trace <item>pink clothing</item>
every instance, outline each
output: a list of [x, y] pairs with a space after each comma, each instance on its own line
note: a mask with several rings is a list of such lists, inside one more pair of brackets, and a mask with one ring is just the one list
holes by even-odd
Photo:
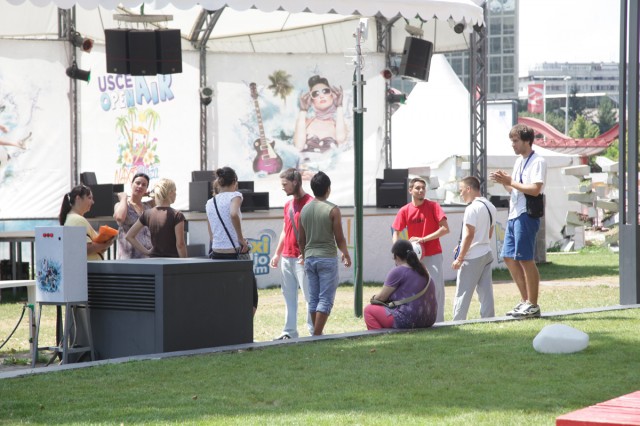
[[305, 194], [302, 198], [298, 199], [293, 198], [285, 203], [284, 210], [284, 227], [285, 237], [283, 241], [283, 246], [282, 257], [286, 257], [289, 258], [294, 257], [296, 258], [300, 256], [300, 251], [295, 233], [292, 226], [291, 219], [290, 209], [293, 208], [293, 216], [296, 227], [299, 231], [300, 225], [300, 212], [304, 206], [314, 199], [309, 194]]
[[[415, 237], [424, 237], [438, 230], [440, 226], [439, 223], [447, 217], [440, 205], [436, 202], [425, 199], [421, 205], [417, 207], [410, 203], [402, 207], [397, 214], [392, 226], [394, 230], [401, 231], [407, 227], [408, 238]], [[442, 253], [442, 249], [439, 239], [435, 239], [421, 243], [422, 247], [423, 257], [436, 255]]]
[[364, 310], [364, 317], [366, 325], [368, 330], [380, 329], [385, 328], [393, 328], [394, 318], [390, 313], [388, 313], [384, 306], [378, 305], [373, 305], [367, 305]]

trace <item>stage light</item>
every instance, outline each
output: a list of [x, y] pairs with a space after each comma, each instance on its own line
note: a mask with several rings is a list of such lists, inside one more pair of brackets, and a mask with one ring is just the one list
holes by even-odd
[[93, 39], [83, 37], [80, 33], [76, 32], [71, 36], [71, 43], [76, 47], [81, 48], [81, 50], [88, 53], [92, 50], [94, 43]]
[[460, 34], [464, 32], [466, 28], [466, 24], [464, 20], [457, 22], [451, 18], [450, 19], [449, 17], [448, 22], [450, 26], [454, 31], [455, 33]]
[[200, 88], [200, 95], [201, 103], [206, 106], [210, 104], [212, 100], [213, 94], [213, 89], [209, 87], [204, 87]]
[[74, 61], [71, 66], [66, 69], [66, 75], [71, 78], [88, 82], [90, 81], [90, 76], [91, 72], [78, 68], [77, 63]]
[[387, 102], [393, 104], [404, 104], [406, 101], [406, 94], [405, 94], [394, 88], [390, 88], [387, 94]]

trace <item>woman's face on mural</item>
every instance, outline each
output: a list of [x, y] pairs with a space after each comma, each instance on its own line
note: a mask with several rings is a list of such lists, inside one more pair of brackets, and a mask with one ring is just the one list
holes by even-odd
[[330, 88], [326, 84], [318, 83], [312, 87], [310, 92], [312, 101], [315, 108], [321, 110], [327, 109], [333, 105], [333, 95]]

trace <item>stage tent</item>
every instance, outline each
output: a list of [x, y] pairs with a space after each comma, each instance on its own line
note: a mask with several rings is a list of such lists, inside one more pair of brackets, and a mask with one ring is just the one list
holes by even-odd
[[[277, 53], [345, 53], [345, 39], [352, 48], [355, 23], [361, 17], [350, 14], [357, 10], [341, 9], [348, 12], [343, 14], [319, 12], [313, 13], [278, 10], [267, 12], [263, 10], [236, 8], [236, 2], [227, 2], [230, 7], [225, 8], [212, 31], [206, 49], [213, 52]], [[50, 39], [58, 39], [58, 21], [57, 4], [53, 1], [12, 1], [0, 3], [0, 37]], [[409, 34], [404, 30], [405, 20], [413, 26], [423, 28], [425, 39], [434, 42], [436, 52], [443, 52], [468, 49], [469, 33], [455, 34], [447, 20], [448, 15], [420, 14], [427, 22], [416, 19], [416, 13], [404, 16], [392, 29], [391, 52], [402, 52], [405, 38]], [[95, 2], [77, 1], [76, 6], [76, 31], [100, 44], [104, 43], [104, 29], [124, 26], [113, 18], [113, 14], [139, 14], [139, 3], [125, 2], [116, 7], [112, 2]], [[186, 9], [167, 2], [145, 3], [145, 15], [157, 14], [169, 15], [173, 18], [159, 26], [180, 29], [183, 39], [183, 50], [193, 50], [194, 46], [188, 41], [198, 18], [203, 9], [196, 4]], [[369, 19], [369, 36], [363, 46], [363, 52], [375, 52], [377, 48], [374, 21]], [[60, 2], [61, 8], [71, 2]], [[374, 16], [365, 14], [360, 7], [361, 16]], [[16, 19], [16, 15], [29, 18]], [[435, 2], [451, 4], [459, 2]], [[441, 16], [432, 20], [431, 16]], [[393, 14], [384, 16], [392, 18]]]
[[[417, 169], [429, 167], [431, 176], [437, 177], [440, 187], [430, 193], [431, 197], [445, 203], [457, 202], [457, 181], [469, 173], [469, 116], [468, 111], [469, 93], [449, 65], [443, 55], [433, 55], [429, 81], [417, 83], [405, 103], [392, 115], [392, 149], [393, 167]], [[564, 239], [561, 231], [566, 223], [567, 211], [580, 211], [580, 203], [568, 201], [567, 192], [578, 190], [579, 179], [562, 174], [562, 169], [578, 163], [580, 157], [557, 153], [534, 145], [534, 150], [545, 158], [548, 165], [547, 180], [545, 184], [546, 204], [545, 227], [547, 248]], [[487, 116], [487, 167], [489, 172], [500, 169], [511, 172], [516, 158], [511, 147], [508, 132], [514, 122], [510, 107], [489, 104]], [[488, 182], [488, 195], [508, 195], [502, 186]]]

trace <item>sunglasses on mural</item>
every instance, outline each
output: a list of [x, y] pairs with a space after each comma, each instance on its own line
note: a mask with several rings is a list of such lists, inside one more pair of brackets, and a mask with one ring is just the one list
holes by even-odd
[[311, 97], [315, 99], [316, 98], [321, 94], [326, 95], [327, 95], [332, 92], [331, 91], [329, 88], [324, 88], [324, 89], [312, 91], [311, 93]]

